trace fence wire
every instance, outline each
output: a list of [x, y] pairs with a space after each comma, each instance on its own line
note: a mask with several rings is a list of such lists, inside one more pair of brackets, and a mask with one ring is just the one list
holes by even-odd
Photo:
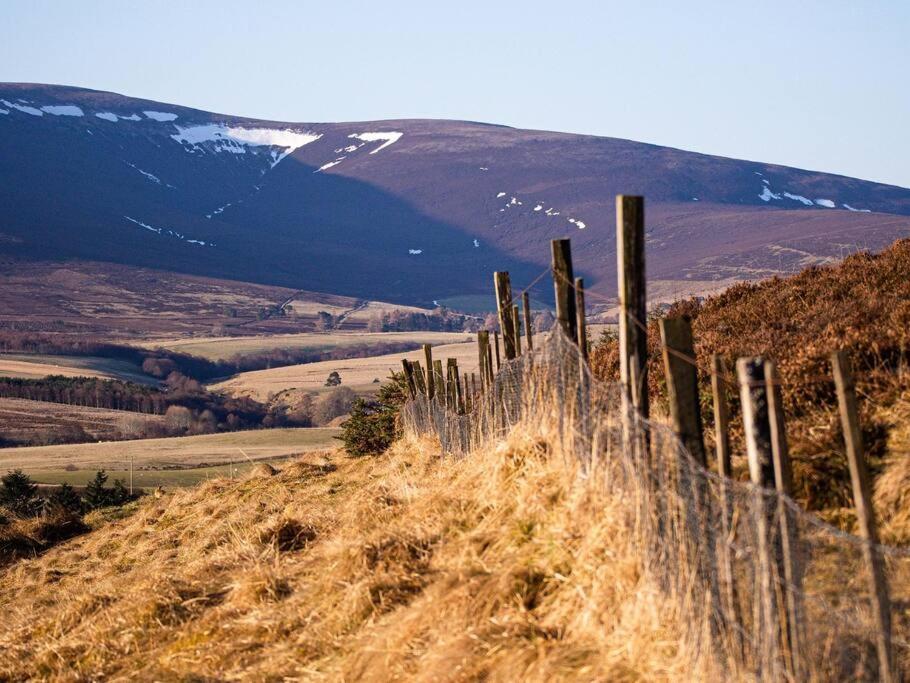
[[[562, 333], [536, 339], [534, 351], [504, 364], [487, 391], [475, 398], [470, 414], [461, 415], [446, 408], [444, 397], [430, 400], [420, 395], [402, 408], [402, 426], [408, 433], [438, 437], [444, 455], [460, 458], [502, 439], [515, 427], [538, 430], [554, 440], [554, 451], [577, 459], [585, 473], [602, 477], [610, 493], [626, 501], [627, 523], [642, 547], [642, 569], [679, 607], [692, 657], [710, 657], [724, 677], [769, 680], [879, 680], [875, 628], [862, 539], [842, 532], [801, 509], [790, 499], [747, 483], [721, 478], [695, 462], [668, 426], [624, 412], [620, 384], [596, 381], [574, 343]], [[877, 545], [884, 561], [892, 599], [892, 645], [897, 671], [910, 672], [910, 614], [910, 551]], [[785, 544], [789, 549], [790, 562], [783, 562]]]

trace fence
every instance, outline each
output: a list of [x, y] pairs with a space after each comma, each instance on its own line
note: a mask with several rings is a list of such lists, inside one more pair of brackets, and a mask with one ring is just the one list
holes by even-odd
[[[878, 545], [871, 510], [849, 378], [843, 357], [834, 358], [862, 537], [846, 534], [804, 511], [790, 497], [789, 462], [774, 366], [759, 359], [741, 359], [737, 369], [742, 392], [751, 482], [730, 480], [730, 453], [722, 418], [718, 420], [718, 473], [707, 469], [693, 371], [690, 332], [686, 321], [660, 321], [671, 410], [670, 425], [648, 419], [646, 379], [642, 374], [643, 242], [623, 238], [624, 227], [643, 228], [640, 216], [630, 216], [621, 197], [618, 215], [622, 315], [620, 335], [623, 370], [620, 383], [599, 382], [590, 372], [583, 332], [584, 302], [582, 284], [572, 278], [568, 241], [554, 241], [553, 268], [559, 325], [553, 333], [532, 340], [529, 328], [525, 352], [521, 354], [519, 315], [512, 303], [508, 278], [497, 274], [496, 282], [505, 357], [495, 374], [489, 337], [479, 336], [480, 384], [459, 377], [456, 366], [445, 377], [427, 347], [426, 366], [438, 369], [425, 375], [419, 364], [403, 363], [413, 398], [402, 408], [402, 428], [411, 433], [438, 437], [444, 455], [462, 458], [503, 438], [514, 428], [544, 435], [556, 454], [576, 459], [588, 479], [594, 477], [625, 503], [626, 523], [638, 538], [643, 571], [678, 607], [693, 658], [708, 657], [724, 677], [766, 680], [899, 680], [910, 668], [910, 615], [910, 550]], [[715, 414], [723, 415], [722, 381], [726, 374], [715, 358]], [[633, 270], [638, 263], [640, 276], [622, 268], [624, 253]]]

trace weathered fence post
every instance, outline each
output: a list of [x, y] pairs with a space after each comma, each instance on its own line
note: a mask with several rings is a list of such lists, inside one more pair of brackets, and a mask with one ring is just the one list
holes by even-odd
[[690, 321], [687, 317], [660, 319], [659, 326], [663, 349], [663, 355], [671, 420], [675, 432], [688, 451], [700, 465], [707, 467], [697, 381], [697, 370], [695, 365], [692, 333]]
[[892, 654], [891, 609], [888, 585], [881, 554], [878, 549], [878, 534], [872, 503], [871, 486], [866, 466], [852, 370], [848, 357], [842, 351], [831, 355], [840, 415], [851, 479], [857, 519], [860, 534], [864, 540], [863, 547], [864, 558], [867, 565], [872, 612], [877, 633], [876, 644], [879, 662], [879, 679], [889, 683], [899, 679]]
[[758, 677], [779, 678], [783, 675], [778, 669], [780, 627], [773, 581], [776, 564], [772, 555], [770, 518], [766, 497], [766, 490], [774, 487], [774, 470], [771, 441], [764, 359], [760, 357], [742, 358], [737, 361], [737, 374], [739, 379], [745, 438], [751, 481], [757, 486], [753, 500], [757, 540], [758, 567], [756, 573], [761, 593], [754, 605], [754, 617], [755, 631], [752, 636], [757, 645], [763, 670]]
[[488, 384], [488, 371], [487, 366], [489, 346], [489, 331], [482, 330], [477, 333], [479, 370], [481, 381], [481, 388], [484, 389]]
[[800, 615], [799, 594], [801, 590], [801, 573], [798, 564], [798, 532], [792, 513], [787, 504], [787, 499], [793, 495], [792, 470], [787, 441], [781, 387], [775, 363], [766, 359], [764, 366], [768, 403], [769, 432], [776, 490], [779, 494], [777, 498], [780, 530], [780, 562], [782, 573], [784, 599], [787, 615], [785, 632], [787, 640], [790, 670], [794, 678], [800, 680]]
[[578, 277], [574, 279], [576, 318], [577, 342], [582, 358], [587, 362], [589, 355], [586, 325], [586, 316], [584, 292], [584, 283], [583, 278]]
[[416, 387], [412, 368], [410, 362], [406, 359], [402, 359], [402, 365], [407, 384], [409, 395], [412, 400], [416, 398]]
[[445, 377], [443, 373], [442, 359], [433, 360], [433, 368], [432, 373], [434, 377], [435, 395], [437, 397], [441, 396], [445, 402], [446, 396], [446, 390]]
[[522, 292], [522, 301], [523, 315], [528, 349], [529, 351], [533, 350], [533, 336], [531, 322], [531, 315], [529, 297], [529, 292]]
[[557, 322], [569, 339], [577, 341], [577, 320], [575, 296], [573, 290], [574, 277], [571, 254], [571, 245], [569, 239], [556, 239], [551, 241], [552, 261], [551, 265], [553, 274]]
[[516, 357], [520, 356], [522, 354], [521, 341], [521, 322], [519, 309], [518, 305], [513, 305], [512, 310], [512, 324], [513, 328]]
[[498, 373], [501, 368], [500, 343], [499, 342], [499, 332], [494, 331], [495, 354], [496, 362], [496, 370]]
[[494, 279], [500, 327], [503, 339], [503, 352], [506, 360], [513, 360], [516, 356], [516, 333], [513, 326], [513, 309], [510, 279], [508, 272], [495, 272]]
[[416, 394], [424, 394], [426, 390], [426, 385], [423, 371], [418, 360], [409, 364], [412, 370], [412, 375], [415, 387]]
[[647, 338], [644, 215], [644, 197], [620, 195], [616, 199], [617, 215], [617, 263], [619, 303], [620, 380], [623, 386], [624, 412], [628, 413], [627, 408], [635, 409], [644, 419], [649, 416], [647, 369]]
[[715, 450], [717, 462], [717, 470], [722, 480], [731, 477], [731, 454], [729, 440], [729, 416], [726, 392], [726, 384], [727, 368], [722, 357], [715, 353], [712, 357], [712, 372], [711, 379], [714, 414], [715, 440]]
[[435, 385], [432, 371], [433, 365], [432, 352], [430, 344], [424, 344], [423, 347], [427, 369], [426, 386], [426, 394], [429, 399], [433, 398], [435, 394]]

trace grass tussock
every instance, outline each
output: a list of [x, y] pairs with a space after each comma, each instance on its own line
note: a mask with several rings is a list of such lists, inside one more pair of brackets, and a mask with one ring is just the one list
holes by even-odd
[[[780, 372], [797, 499], [808, 509], [824, 512], [832, 521], [840, 516], [849, 529], [852, 497], [829, 355], [840, 348], [848, 352], [853, 365], [860, 402], [864, 442], [875, 476], [910, 457], [910, 434], [906, 429], [910, 399], [910, 277], [910, 240], [900, 240], [880, 254], [857, 254], [832, 267], [811, 267], [797, 275], [735, 286], [703, 301], [690, 300], [675, 304], [665, 315], [691, 315], [699, 365], [702, 412], [708, 422], [706, 433], [709, 440], [714, 433], [709, 374], [711, 353], [722, 354], [733, 376], [735, 358], [759, 354], [776, 360]], [[651, 395], [655, 397], [658, 410], [664, 408], [665, 386], [657, 325], [654, 319], [649, 325]], [[602, 379], [617, 379], [619, 364], [617, 341], [607, 338], [596, 347], [591, 366]], [[729, 396], [733, 413], [733, 436], [743, 452], [738, 398], [734, 389]], [[744, 461], [739, 466], [741, 477], [748, 478]], [[885, 493], [879, 499], [884, 505]]]
[[136, 513], [6, 569], [0, 576], [0, 678], [129, 679], [142, 680], [252, 679], [477, 681], [550, 680], [677, 680], [707, 677], [682, 644], [675, 609], [640, 573], [640, 556], [621, 515], [622, 502], [609, 497], [595, 477], [584, 479], [541, 439], [519, 431], [496, 448], [454, 463], [433, 457], [438, 444], [402, 440], [381, 459], [351, 459], [335, 453], [310, 455], [272, 475], [240, 481], [218, 480], [140, 503]]

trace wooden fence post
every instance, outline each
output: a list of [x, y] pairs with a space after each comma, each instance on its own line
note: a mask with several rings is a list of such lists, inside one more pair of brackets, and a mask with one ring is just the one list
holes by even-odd
[[722, 478], [731, 478], [731, 454], [729, 440], [729, 416], [726, 392], [726, 384], [727, 368], [722, 357], [715, 353], [712, 357], [712, 371], [711, 380], [713, 400], [715, 435], [715, 448], [717, 463], [717, 471]]
[[416, 394], [424, 394], [426, 390], [426, 384], [422, 368], [419, 361], [410, 362], [409, 364], [412, 370], [412, 374], [415, 387]]
[[649, 416], [648, 382], [647, 377], [647, 324], [644, 237], [644, 198], [639, 196], [618, 195], [616, 203], [617, 211], [617, 263], [619, 303], [620, 380], [624, 387], [623, 399], [645, 419]]
[[488, 358], [489, 342], [489, 331], [482, 330], [477, 333], [478, 349], [479, 372], [481, 379], [481, 385], [482, 391], [487, 385], [488, 371], [486, 367]]
[[690, 321], [687, 317], [660, 319], [659, 326], [663, 349], [663, 356], [671, 418], [675, 432], [693, 458], [705, 468], [707, 464], [705, 451], [697, 381], [697, 370], [695, 365], [692, 333]]
[[782, 674], [778, 669], [778, 651], [780, 643], [780, 627], [773, 579], [774, 570], [777, 564], [772, 555], [771, 528], [765, 490], [775, 486], [764, 359], [760, 357], [740, 358], [737, 362], [737, 374], [739, 378], [744, 429], [751, 481], [757, 488], [753, 497], [754, 517], [756, 528], [758, 564], [756, 571], [757, 579], [760, 585], [760, 599], [754, 603], [754, 616], [755, 632], [751, 635], [759, 650], [759, 654], [764, 670], [759, 677], [781, 678]]
[[584, 292], [584, 279], [579, 277], [574, 280], [576, 316], [577, 343], [581, 353], [582, 358], [587, 362], [589, 355], [586, 325], [586, 316]]
[[487, 387], [491, 387], [494, 381], [493, 360], [493, 355], [492, 346], [488, 344], [487, 349], [487, 362], [486, 367], [488, 374]]
[[533, 335], [531, 321], [531, 315], [529, 297], [529, 292], [522, 292], [522, 303], [524, 322], [528, 349], [529, 351], [533, 350]]
[[446, 390], [445, 377], [443, 374], [443, 368], [441, 359], [433, 360], [433, 371], [435, 391], [434, 395], [438, 398], [440, 395], [445, 402], [446, 397]]
[[573, 290], [574, 277], [571, 254], [570, 239], [556, 239], [551, 241], [552, 263], [551, 262], [554, 284], [557, 322], [569, 339], [577, 341], [577, 320], [575, 298]]
[[423, 347], [427, 369], [426, 386], [426, 394], [429, 399], [433, 398], [435, 394], [435, 385], [432, 371], [433, 365], [432, 352], [430, 344], [424, 344]]
[[472, 407], [476, 402], [478, 394], [476, 379], [475, 373], [471, 372], [471, 385], [472, 403]]
[[412, 400], [416, 398], [416, 387], [412, 368], [410, 362], [406, 359], [402, 359], [402, 365], [407, 384], [409, 395]]
[[516, 357], [520, 356], [522, 352], [521, 347], [521, 326], [520, 322], [519, 307], [516, 305], [512, 305], [512, 324]]
[[516, 357], [515, 332], [513, 325], [513, 309], [510, 279], [508, 272], [495, 272], [494, 277], [495, 289], [500, 327], [503, 339], [503, 352], [506, 360], [511, 360]]
[[831, 355], [840, 414], [852, 484], [857, 520], [860, 534], [864, 540], [863, 547], [864, 558], [867, 565], [873, 616], [877, 633], [876, 643], [879, 662], [879, 679], [888, 683], [899, 679], [892, 654], [891, 609], [888, 585], [882, 557], [878, 549], [878, 534], [872, 501], [871, 486], [866, 466], [852, 370], [848, 357], [842, 351]]
[[499, 372], [501, 365], [500, 349], [499, 336], [499, 332], [494, 331], [495, 355], [496, 359], [496, 371]]
[[793, 496], [792, 470], [787, 441], [781, 386], [775, 363], [767, 359], [764, 364], [764, 372], [767, 390], [770, 441], [775, 484], [778, 494], [777, 503], [780, 531], [780, 563], [782, 574], [784, 600], [787, 613], [786, 630], [790, 670], [795, 679], [800, 680], [800, 608], [798, 595], [801, 591], [801, 574], [798, 564], [798, 532], [792, 513], [785, 500]]

